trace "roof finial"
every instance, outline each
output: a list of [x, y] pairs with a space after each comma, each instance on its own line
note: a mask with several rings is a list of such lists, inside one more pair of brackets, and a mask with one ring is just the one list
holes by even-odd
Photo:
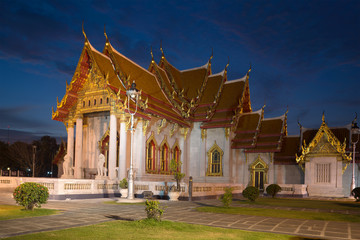
[[289, 110], [288, 106], [287, 104], [287, 109], [285, 113], [285, 115], [287, 115]]
[[357, 114], [355, 111], [355, 117], [353, 121], [352, 122], [352, 127], [356, 125], [357, 123]]
[[162, 46], [162, 40], [160, 40], [160, 48], [162, 55], [162, 59], [164, 56], [164, 54]]
[[322, 122], [324, 125], [325, 121], [325, 111], [323, 111], [322, 118]]
[[108, 37], [106, 33], [106, 27], [104, 23], [104, 34], [106, 38], [106, 42], [109, 42]]
[[152, 62], [154, 62], [154, 58], [152, 49], [152, 45], [151, 48], [151, 52], [150, 53], [152, 58]]
[[213, 57], [213, 49], [212, 47], [212, 51], [209, 61], [210, 63]]
[[299, 119], [298, 117], [297, 121], [299, 128], [303, 129], [302, 128], [302, 126], [300, 122], [299, 123]]
[[82, 23], [82, 31], [85, 38], [85, 42], [86, 41], [88, 40], [86, 34], [84, 30], [84, 20]]
[[249, 69], [247, 73], [249, 76], [249, 74], [251, 71], [251, 61], [250, 64]]
[[229, 65], [229, 55], [228, 57], [228, 62], [225, 67], [225, 70], [226, 72]]

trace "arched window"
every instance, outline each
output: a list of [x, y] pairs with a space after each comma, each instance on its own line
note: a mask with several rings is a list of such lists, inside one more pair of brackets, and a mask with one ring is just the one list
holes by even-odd
[[[181, 152], [177, 142], [176, 142], [173, 147], [172, 150], [172, 159], [173, 159], [177, 162], [181, 161], [180, 160], [180, 156]], [[181, 169], [176, 169], [179, 170], [181, 171]]]
[[169, 158], [169, 145], [168, 147], [166, 136], [161, 144], [160, 149], [160, 173], [163, 174], [170, 174], [169, 169], [169, 163], [170, 165]]
[[149, 173], [156, 173], [156, 142], [154, 137], [153, 135], [153, 133], [147, 141], [146, 150], [146, 172]]
[[207, 176], [221, 176], [223, 175], [222, 170], [222, 160], [223, 152], [219, 146], [215, 142], [213, 146], [210, 149], [207, 154], [208, 154], [208, 163]]
[[96, 104], [96, 99], [94, 99], [94, 107]]
[[100, 98], [100, 106], [102, 103], [102, 98]]
[[83, 101], [83, 107], [85, 107], [85, 101]]
[[89, 99], [88, 101], [88, 105], [89, 107], [91, 103]]

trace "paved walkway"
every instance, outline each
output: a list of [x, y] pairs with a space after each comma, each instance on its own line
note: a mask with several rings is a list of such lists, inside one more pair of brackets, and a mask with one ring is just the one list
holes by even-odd
[[[245, 230], [277, 233], [295, 235], [312, 238], [337, 239], [360, 239], [360, 223], [353, 223], [312, 220], [290, 219], [271, 217], [267, 217], [240, 215], [220, 214], [197, 212], [194, 208], [201, 206], [209, 206], [220, 205], [220, 200], [206, 200], [202, 201], [188, 202], [183, 201], [177, 202], [161, 201], [161, 204], [167, 206], [162, 219], [196, 224]], [[111, 200], [109, 199], [96, 199], [92, 200], [51, 201], [50, 201], [43, 207], [62, 210], [60, 214], [56, 215], [28, 218], [0, 221], [0, 238], [38, 232], [55, 230], [88, 225], [109, 221], [122, 219], [127, 220], [138, 220], [146, 217], [143, 205], [119, 205], [103, 204], [102, 202]], [[0, 195], [0, 204], [15, 203], [8, 200], [4, 200]]]

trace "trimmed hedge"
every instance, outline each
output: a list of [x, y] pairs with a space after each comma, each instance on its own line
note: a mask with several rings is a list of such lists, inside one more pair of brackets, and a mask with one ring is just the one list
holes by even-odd
[[15, 200], [19, 205], [24, 206], [26, 210], [33, 210], [35, 206], [40, 208], [42, 204], [46, 203], [49, 197], [48, 188], [40, 184], [32, 182], [27, 182], [18, 186], [14, 191], [13, 195]]
[[253, 202], [259, 197], [259, 192], [258, 188], [257, 188], [253, 186], [249, 186], [245, 188], [242, 193], [243, 196]]
[[270, 184], [266, 189], [266, 191], [268, 195], [272, 196], [273, 199], [275, 197], [277, 193], [281, 191], [281, 187], [279, 185], [275, 184]]

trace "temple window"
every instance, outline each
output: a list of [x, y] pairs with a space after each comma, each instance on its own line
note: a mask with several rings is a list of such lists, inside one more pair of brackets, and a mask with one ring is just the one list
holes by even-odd
[[169, 147], [166, 140], [166, 136], [162, 143], [160, 149], [161, 150], [160, 155], [160, 173], [163, 174], [169, 174]]
[[91, 103], [89, 99], [88, 104], [89, 107]]
[[109, 98], [107, 98], [106, 101], [107, 105], [109, 102]]
[[219, 146], [215, 142], [214, 144], [207, 153], [208, 155], [208, 167], [206, 175], [209, 176], [221, 176], [223, 175], [222, 170], [222, 160], [223, 152]]
[[147, 140], [146, 149], [146, 172], [149, 173], [156, 173], [156, 142], [154, 137], [153, 134], [152, 134], [150, 138]]
[[316, 164], [316, 182], [319, 183], [330, 183], [330, 164]]
[[[176, 142], [172, 149], [172, 159], [176, 161], [176, 162], [180, 161], [180, 154], [181, 152], [179, 147], [177, 143]], [[178, 169], [176, 170], [180, 170], [182, 169]]]
[[100, 98], [100, 106], [102, 103], [102, 98]]
[[96, 104], [96, 99], [94, 99], [94, 107]]
[[83, 101], [83, 107], [85, 107], [85, 101]]

